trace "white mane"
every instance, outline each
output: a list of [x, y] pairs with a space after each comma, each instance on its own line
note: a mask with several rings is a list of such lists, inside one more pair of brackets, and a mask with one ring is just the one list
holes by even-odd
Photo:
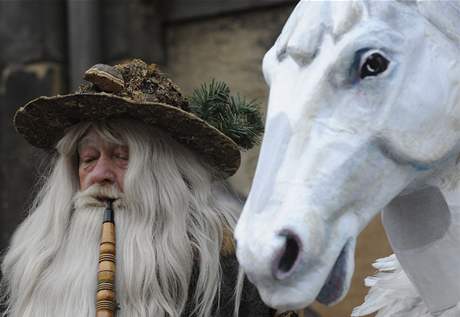
[[[364, 316], [377, 312], [376, 317], [389, 317], [393, 316], [416, 317], [432, 317], [433, 315], [422, 298], [401, 267], [394, 254], [391, 256], [377, 260], [372, 266], [378, 270], [378, 275], [365, 278], [365, 285], [370, 288], [363, 304], [353, 309], [351, 317]], [[443, 313], [435, 315], [441, 317], [455, 317], [460, 315], [460, 302], [459, 304], [446, 310]]]

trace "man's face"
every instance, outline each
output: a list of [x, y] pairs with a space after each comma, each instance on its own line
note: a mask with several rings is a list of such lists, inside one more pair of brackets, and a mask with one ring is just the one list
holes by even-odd
[[128, 147], [121, 145], [109, 143], [105, 141], [92, 129], [80, 142], [78, 146], [79, 166], [79, 172], [80, 190], [85, 190], [89, 187], [95, 184], [108, 184], [115, 185], [119, 190], [123, 192], [123, 187], [124, 175], [128, 165], [129, 155]]

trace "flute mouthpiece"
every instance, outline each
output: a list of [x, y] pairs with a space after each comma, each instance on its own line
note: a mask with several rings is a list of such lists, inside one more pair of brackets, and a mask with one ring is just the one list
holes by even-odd
[[104, 212], [103, 223], [108, 222], [114, 223], [114, 213], [112, 205], [114, 200], [112, 199], [108, 199], [107, 202], [107, 206]]

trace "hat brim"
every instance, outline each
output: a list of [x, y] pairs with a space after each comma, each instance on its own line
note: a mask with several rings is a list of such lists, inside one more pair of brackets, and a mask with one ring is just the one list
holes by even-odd
[[232, 176], [240, 166], [241, 155], [237, 144], [224, 134], [195, 115], [178, 108], [162, 103], [146, 102], [138, 103], [129, 99], [105, 93], [82, 93], [78, 94], [60, 95], [52, 97], [40, 97], [31, 101], [17, 111], [14, 118], [14, 124], [17, 131], [31, 144], [36, 147], [48, 149], [53, 148], [64, 135], [68, 128], [80, 122], [105, 120], [111, 118], [128, 117], [140, 120], [145, 123], [159, 128], [168, 133], [180, 143], [187, 146], [198, 153], [224, 177]]

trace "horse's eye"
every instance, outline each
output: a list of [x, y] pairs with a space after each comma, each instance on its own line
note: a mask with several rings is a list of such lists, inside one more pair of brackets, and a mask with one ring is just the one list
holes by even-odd
[[366, 58], [362, 64], [361, 68], [360, 69], [360, 78], [363, 79], [366, 77], [371, 76], [376, 76], [379, 74], [384, 72], [387, 68], [389, 64], [390, 63], [388, 59], [387, 59], [379, 53], [373, 53], [366, 57]]

